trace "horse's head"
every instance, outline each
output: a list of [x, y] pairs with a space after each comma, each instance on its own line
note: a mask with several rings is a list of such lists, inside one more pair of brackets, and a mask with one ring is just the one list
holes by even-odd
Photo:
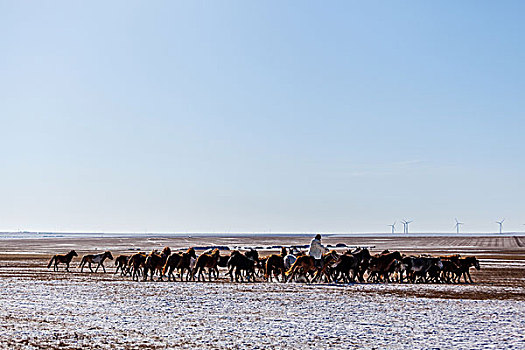
[[112, 260], [114, 259], [110, 251], [105, 251], [104, 256], [105, 254], [105, 257], [111, 260]]
[[245, 252], [245, 256], [249, 258], [254, 261], [258, 261], [259, 260], [259, 256], [257, 251], [255, 249], [251, 248], [249, 251]]
[[325, 259], [331, 261], [337, 260], [339, 256], [335, 250], [330, 250], [332, 251], [327, 252], [324, 256]]
[[165, 257], [171, 255], [171, 250], [170, 248], [166, 246], [166, 247], [163, 248], [161, 255]]
[[72, 256], [78, 256], [78, 255], [75, 250], [71, 250], [69, 254]]
[[476, 257], [472, 256], [473, 257], [467, 257], [466, 259], [469, 265], [468, 265], [469, 267], [472, 266], [476, 268], [476, 270], [480, 270], [480, 266], [479, 261]]
[[215, 248], [212, 252], [211, 256], [214, 257], [218, 257], [220, 254], [220, 252], [218, 248]]
[[281, 257], [285, 257], [288, 253], [286, 247], [282, 247], [281, 250]]
[[398, 260], [402, 260], [402, 257], [400, 252], [398, 251], [394, 251], [396, 252], [391, 253], [393, 258]]
[[188, 249], [186, 253], [191, 257], [195, 258], [196, 260], [196, 253], [194, 248], [192, 247]]

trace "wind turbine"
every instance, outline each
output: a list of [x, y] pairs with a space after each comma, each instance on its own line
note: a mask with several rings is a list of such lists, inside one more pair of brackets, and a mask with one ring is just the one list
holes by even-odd
[[409, 229], [409, 224], [413, 222], [413, 220], [411, 221], [403, 220], [402, 222], [404, 226], [404, 233], [407, 233], [408, 235]]
[[505, 220], [506, 219], [504, 219], [500, 221], [496, 221], [496, 222], [499, 226], [499, 232], [501, 235], [502, 231], [502, 225]]
[[395, 232], [395, 226], [396, 222], [394, 220], [394, 223], [390, 225], [387, 225], [392, 228], [391, 233], [394, 234]]
[[456, 223], [455, 225], [457, 233], [458, 235], [460, 232], [460, 225], [462, 225], [465, 223], [459, 222], [457, 218], [455, 218]]

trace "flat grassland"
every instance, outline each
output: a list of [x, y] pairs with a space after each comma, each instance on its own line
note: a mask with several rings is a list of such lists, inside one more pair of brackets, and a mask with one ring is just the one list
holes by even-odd
[[[408, 254], [449, 254], [474, 255], [480, 259], [481, 271], [471, 270], [475, 284], [359, 284], [249, 283], [230, 283], [221, 271], [221, 279], [211, 282], [132, 282], [131, 278], [113, 274], [113, 261], [106, 262], [108, 273], [80, 273], [77, 268], [81, 255], [111, 250], [114, 256], [170, 246], [174, 251], [192, 246], [227, 246], [231, 248], [260, 247], [263, 255], [277, 250], [268, 247], [309, 244], [310, 237], [301, 236], [250, 236], [228, 237], [197, 236], [193, 237], [133, 237], [10, 239], [0, 240], [0, 349], [139, 349], [194, 348], [206, 349], [329, 348], [401, 349], [406, 348], [525, 348], [525, 237], [512, 236], [448, 237], [354, 237], [332, 236], [322, 238], [324, 244], [344, 243], [349, 246], [369, 246], [373, 254], [387, 249]], [[72, 261], [72, 273], [54, 272], [45, 266], [54, 253], [65, 253], [74, 248], [80, 256]]]

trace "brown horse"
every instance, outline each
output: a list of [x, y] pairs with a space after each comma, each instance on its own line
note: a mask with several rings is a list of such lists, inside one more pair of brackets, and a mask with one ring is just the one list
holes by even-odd
[[286, 273], [287, 278], [293, 281], [294, 277], [300, 272], [305, 278], [308, 283], [309, 281], [307, 275], [312, 272], [314, 275], [313, 281], [315, 281], [323, 275], [330, 281], [330, 277], [328, 271], [332, 264], [337, 260], [338, 256], [336, 252], [333, 250], [323, 255], [322, 259], [323, 261], [323, 267], [317, 267], [315, 260], [312, 256], [306, 255], [299, 256], [291, 267]]
[[141, 269], [144, 265], [146, 260], [146, 253], [144, 252], [140, 252], [133, 254], [130, 258], [128, 264], [129, 269], [128, 270], [132, 275], [133, 280], [138, 280], [141, 274]]
[[272, 274], [276, 280], [278, 275], [281, 275], [281, 282], [285, 282], [285, 272], [286, 272], [284, 264], [284, 257], [288, 254], [286, 248], [282, 246], [280, 255], [274, 254], [267, 257], [265, 263], [265, 272], [264, 276], [267, 281], [272, 281]]
[[299, 272], [306, 277], [307, 282], [309, 282], [307, 275], [310, 272], [315, 272], [317, 269], [315, 265], [315, 260], [312, 256], [306, 255], [302, 255], [297, 258], [289, 270], [285, 274], [288, 280], [293, 281], [295, 277]]
[[147, 257], [144, 266], [144, 272], [143, 281], [147, 280], [148, 274], [151, 273], [150, 280], [153, 281], [153, 275], [158, 271], [160, 275], [159, 280], [162, 280], [162, 270], [164, 266], [169, 255], [171, 255], [171, 249], [168, 247], [164, 247], [160, 255], [154, 250]]
[[130, 259], [130, 255], [120, 255], [115, 259], [115, 263], [116, 269], [114, 274], [117, 274], [120, 269], [120, 271], [122, 276], [126, 275], [129, 270], [129, 268], [128, 263]]
[[337, 262], [339, 260], [339, 256], [335, 250], [331, 250], [322, 256], [323, 266], [317, 270], [313, 279], [312, 282], [319, 280], [324, 277], [326, 282], [331, 282], [331, 277], [334, 266]]
[[78, 256], [78, 254], [74, 251], [76, 250], [71, 250], [70, 252], [64, 255], [62, 255], [58, 254], [53, 256], [49, 262], [47, 268], [51, 267], [54, 261], [54, 268], [53, 266], [54, 271], [58, 271], [58, 264], [61, 263], [67, 264], [65, 270], [69, 272], [69, 265], [74, 256]]
[[175, 277], [173, 273], [173, 272], [178, 266], [182, 258], [182, 254], [180, 253], [174, 253], [169, 256], [163, 268], [162, 275], [166, 275], [166, 272], [168, 277], [168, 281], [171, 281], [171, 276], [173, 276], [173, 281], [175, 281]]
[[209, 281], [211, 281], [211, 275], [212, 269], [218, 277], [219, 270], [218, 272], [217, 264], [220, 252], [219, 253], [219, 249], [214, 249], [211, 254], [202, 253], [197, 259], [195, 267], [197, 276], [199, 282], [202, 275], [204, 281], [205, 279], [203, 273], [205, 268], [208, 268], [208, 273]]
[[89, 268], [92, 273], [93, 271], [91, 265], [93, 263], [97, 264], [97, 266], [95, 270], [95, 274], [97, 272], [99, 267], [103, 268], [104, 273], [106, 273], [105, 267], [104, 267], [103, 263], [106, 258], [113, 260], [113, 257], [110, 251], [104, 251], [106, 252], [94, 255], [92, 254], [88, 255], [84, 255], [79, 266], [80, 269], [81, 267], [81, 272], [83, 272], [83, 269], [87, 262]]
[[181, 258], [177, 266], [179, 270], [180, 278], [181, 281], [183, 281], [183, 276], [185, 271], [187, 270], [186, 281], [188, 281], [191, 275], [192, 279], [193, 277], [192, 264], [197, 258], [194, 248], [189, 248], [186, 252], [181, 255]]

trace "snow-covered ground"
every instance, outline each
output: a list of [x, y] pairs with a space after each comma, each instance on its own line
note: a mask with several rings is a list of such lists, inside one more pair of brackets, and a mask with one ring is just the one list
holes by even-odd
[[[404, 297], [398, 293], [374, 293], [375, 289], [397, 289], [430, 287], [421, 285], [411, 286], [359, 285], [347, 286], [266, 283], [244, 284], [218, 283], [139, 283], [117, 278], [113, 279], [72, 278], [41, 280], [18, 276], [0, 278], [0, 346], [7, 349], [92, 349], [152, 349], [175, 348], [208, 349], [346, 349], [350, 348], [381, 349], [480, 349], [484, 348], [525, 349], [525, 302], [514, 300], [471, 300]], [[467, 286], [449, 286], [453, 288], [471, 288]]]

